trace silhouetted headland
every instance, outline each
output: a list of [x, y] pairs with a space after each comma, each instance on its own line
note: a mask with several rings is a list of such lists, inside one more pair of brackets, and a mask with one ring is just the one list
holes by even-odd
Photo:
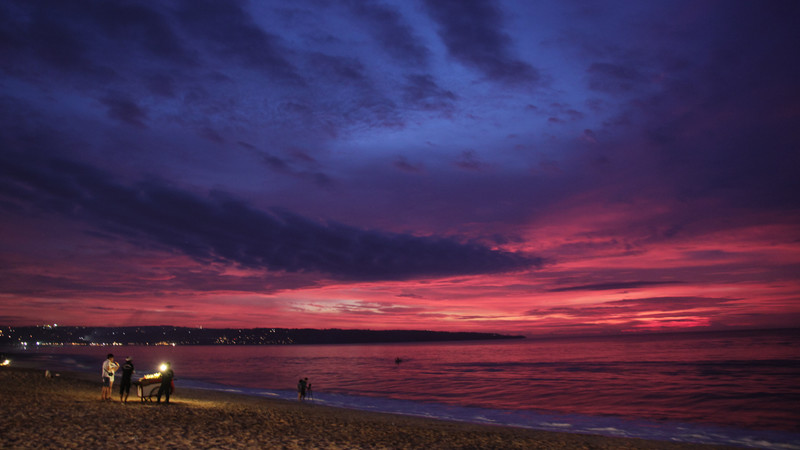
[[495, 333], [430, 331], [420, 330], [366, 330], [320, 329], [253, 328], [247, 329], [209, 328], [197, 328], [166, 326], [112, 327], [47, 326], [6, 327], [0, 327], [0, 344], [15, 345], [109, 345], [117, 344], [128, 345], [266, 345], [321, 344], [388, 343], [464, 341], [510, 339], [521, 339], [525, 336], [504, 335]]

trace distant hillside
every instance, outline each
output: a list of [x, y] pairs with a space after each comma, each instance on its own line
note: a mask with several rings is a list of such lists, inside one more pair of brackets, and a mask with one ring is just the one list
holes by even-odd
[[0, 344], [55, 345], [67, 344], [80, 345], [122, 344], [127, 345], [272, 345], [317, 344], [383, 343], [457, 341], [511, 339], [520, 339], [524, 336], [515, 336], [492, 333], [427, 331], [417, 330], [367, 330], [258, 328], [248, 329], [193, 328], [165, 326], [119, 327], [30, 326], [32, 327], [0, 327]]

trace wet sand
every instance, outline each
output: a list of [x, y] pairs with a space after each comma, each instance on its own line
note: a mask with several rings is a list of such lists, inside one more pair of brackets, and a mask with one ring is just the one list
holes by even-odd
[[720, 449], [725, 447], [529, 430], [519, 428], [470, 424], [328, 407], [322, 405], [261, 398], [202, 390], [182, 389], [179, 383], [169, 405], [140, 402], [133, 389], [127, 404], [119, 403], [118, 385], [114, 385], [114, 402], [100, 401], [101, 382], [88, 380], [85, 374], [64, 374], [47, 380], [43, 370], [0, 368], [0, 448], [183, 448], [358, 449]]

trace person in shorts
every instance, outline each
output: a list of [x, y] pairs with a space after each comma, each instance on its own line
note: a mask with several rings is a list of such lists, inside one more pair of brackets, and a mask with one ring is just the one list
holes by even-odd
[[101, 393], [101, 400], [111, 401], [111, 395], [115, 373], [119, 367], [118, 363], [114, 362], [114, 354], [109, 353], [102, 366], [101, 374], [103, 382], [103, 385]]

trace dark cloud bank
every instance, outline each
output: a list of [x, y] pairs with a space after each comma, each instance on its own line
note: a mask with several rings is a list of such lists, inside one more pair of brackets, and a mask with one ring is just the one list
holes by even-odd
[[513, 56], [511, 50], [511, 38], [502, 31], [503, 18], [501, 12], [493, 3], [479, 0], [462, 1], [458, 0], [425, 0], [425, 6], [429, 13], [438, 24], [439, 35], [446, 46], [449, 54], [452, 58], [470, 67], [477, 69], [489, 79], [514, 84], [539, 82], [540, 75], [537, 69]]
[[337, 223], [322, 224], [284, 210], [258, 210], [226, 193], [214, 192], [206, 196], [179, 189], [159, 180], [150, 180], [131, 185], [115, 182], [109, 174], [89, 166], [62, 159], [38, 158], [8, 152], [0, 157], [0, 207], [8, 213], [37, 214], [54, 214], [82, 221], [112, 237], [130, 240], [140, 245], [158, 246], [170, 251], [179, 251], [198, 260], [231, 263], [250, 268], [294, 272], [321, 272], [340, 279], [363, 280], [389, 280], [513, 271], [540, 265], [541, 259], [515, 253], [493, 250], [477, 243], [466, 243], [448, 238], [425, 237], [365, 230]]

